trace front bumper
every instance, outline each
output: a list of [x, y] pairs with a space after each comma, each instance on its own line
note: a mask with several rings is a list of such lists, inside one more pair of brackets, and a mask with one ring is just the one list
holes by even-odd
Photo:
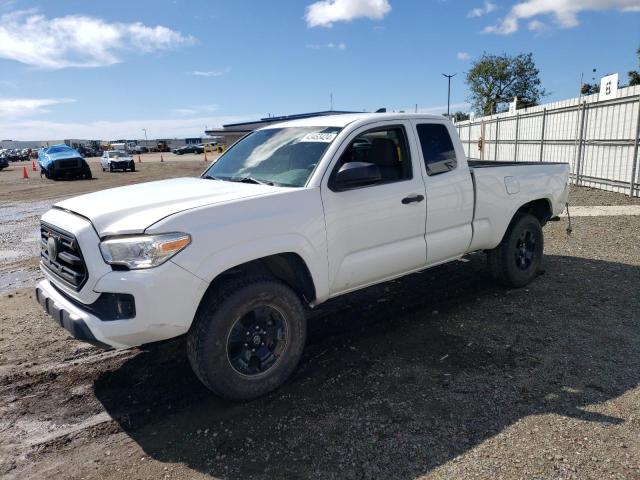
[[[94, 336], [83, 318], [77, 314], [72, 307], [72, 303], [67, 301], [68, 303], [63, 302], [58, 298], [54, 298], [51, 294], [51, 285], [48, 281], [44, 281], [36, 287], [36, 298], [45, 311], [62, 327], [66, 329], [74, 338], [105, 348], [109, 348], [109, 345], [99, 342]], [[48, 285], [43, 285], [44, 282], [48, 282]]]
[[199, 278], [170, 261], [154, 269], [125, 271], [112, 271], [104, 275], [93, 285], [92, 290], [98, 297], [102, 294], [121, 293], [132, 295], [135, 300], [135, 313], [133, 318], [117, 320], [99, 317], [94, 307], [95, 301], [90, 304], [83, 303], [54, 285], [55, 279], [45, 271], [46, 279], [38, 283], [36, 290], [36, 296], [46, 312], [77, 339], [116, 348], [126, 348], [155, 342], [179, 336], [187, 332], [192, 322], [201, 299], [208, 285]]
[[127, 160], [117, 161], [111, 161], [110, 164], [113, 168], [118, 169], [130, 168], [131, 164], [134, 161], [131, 159]]

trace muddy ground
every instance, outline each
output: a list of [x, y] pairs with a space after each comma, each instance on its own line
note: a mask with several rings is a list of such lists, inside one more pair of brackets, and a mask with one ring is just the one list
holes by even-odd
[[[8, 288], [0, 297], [0, 477], [13, 479], [34, 478], [148, 479], [167, 478], [375, 478], [640, 479], [640, 216], [575, 217], [572, 237], [565, 236], [566, 220], [547, 224], [545, 272], [526, 289], [507, 290], [494, 284], [487, 275], [482, 254], [330, 301], [309, 313], [310, 337], [300, 366], [285, 387], [259, 400], [244, 404], [227, 403], [211, 396], [190, 372], [182, 339], [149, 349], [105, 352], [73, 340], [39, 309], [30, 288]], [[56, 197], [130, 181], [198, 173], [202, 168], [199, 160], [143, 164], [146, 173], [111, 175], [89, 182], [64, 182], [13, 192], [14, 184], [0, 176], [0, 232], [18, 232], [22, 213], [5, 213], [29, 199], [27, 230], [37, 225], [37, 212]], [[585, 189], [572, 190], [573, 205], [611, 205], [629, 202], [620, 195]], [[0, 247], [21, 252], [12, 262], [18, 273], [37, 264], [27, 247]]]

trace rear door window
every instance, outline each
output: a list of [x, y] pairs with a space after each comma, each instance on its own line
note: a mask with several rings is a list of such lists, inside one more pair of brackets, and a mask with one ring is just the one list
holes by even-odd
[[425, 123], [416, 125], [426, 169], [429, 176], [448, 172], [457, 168], [457, 160], [454, 147], [449, 132], [445, 125], [432, 123], [432, 124]]

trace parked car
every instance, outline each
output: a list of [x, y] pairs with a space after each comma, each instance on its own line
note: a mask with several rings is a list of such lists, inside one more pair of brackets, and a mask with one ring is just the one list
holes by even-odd
[[5, 157], [0, 153], [0, 171], [3, 169], [8, 167], [9, 166], [9, 162], [7, 158]]
[[40, 149], [38, 155], [38, 163], [43, 174], [50, 179], [69, 178], [79, 178], [92, 179], [92, 174], [89, 165], [79, 152], [73, 148], [63, 144], [53, 145], [53, 146]]
[[135, 162], [131, 154], [122, 150], [112, 150], [103, 152], [101, 159], [101, 163], [102, 171], [108, 171], [112, 172], [115, 170], [122, 170], [123, 172], [128, 170], [135, 171]]
[[83, 144], [78, 147], [78, 151], [86, 158], [87, 157], [97, 157], [101, 156], [101, 151], [91, 145]]
[[510, 288], [524, 287], [537, 277], [543, 261], [543, 225], [563, 211], [568, 194], [568, 163], [468, 161], [453, 124], [443, 117], [418, 114], [364, 113], [310, 118], [270, 125], [247, 135], [223, 154], [200, 178], [178, 178], [106, 190], [59, 202], [42, 217], [41, 268], [46, 278], [37, 285], [36, 298], [51, 315], [76, 338], [118, 348], [137, 346], [186, 334], [188, 358], [199, 379], [218, 396], [243, 400], [255, 398], [280, 386], [294, 370], [304, 348], [306, 331], [305, 306], [316, 306], [331, 298], [456, 259], [472, 252], [486, 252], [493, 278]]
[[145, 146], [140, 145], [136, 145], [130, 149], [130, 152], [134, 154], [139, 154], [148, 153], [149, 151], [149, 149]]
[[199, 154], [204, 152], [204, 147], [201, 145], [194, 144], [190, 144], [175, 149], [174, 148], [173, 153], [179, 155], [190, 153], [195, 153]]

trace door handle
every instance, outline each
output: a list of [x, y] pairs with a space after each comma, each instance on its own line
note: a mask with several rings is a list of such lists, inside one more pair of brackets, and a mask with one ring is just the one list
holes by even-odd
[[424, 200], [424, 196], [422, 195], [415, 194], [406, 197], [401, 200], [402, 204], [407, 204], [417, 202], [415, 203], [420, 202]]

